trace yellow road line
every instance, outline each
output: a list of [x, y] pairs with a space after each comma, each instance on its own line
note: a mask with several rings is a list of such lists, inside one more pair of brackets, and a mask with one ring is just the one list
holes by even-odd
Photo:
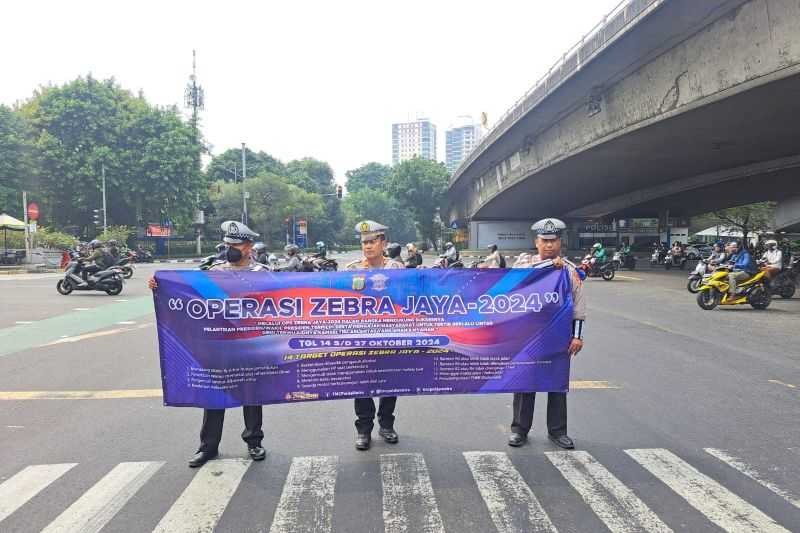
[[[46, 391], [0, 391], [0, 401], [56, 400], [91, 400], [124, 399], [162, 398], [162, 389], [124, 389], [122, 390]], [[620, 389], [621, 387], [611, 384], [607, 381], [587, 380], [570, 381], [570, 390]]]
[[643, 279], [641, 278], [631, 276], [621, 275], [617, 274], [616, 277], [622, 279], [632, 280], [639, 281], [643, 281]]

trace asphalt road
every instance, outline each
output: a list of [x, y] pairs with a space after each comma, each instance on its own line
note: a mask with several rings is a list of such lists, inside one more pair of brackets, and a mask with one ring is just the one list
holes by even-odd
[[334, 401], [264, 407], [266, 461], [246, 462], [240, 410], [229, 410], [220, 458], [195, 471], [185, 465], [197, 445], [201, 414], [198, 409], [163, 407], [157, 393], [161, 385], [151, 296], [143, 283], [156, 266], [141, 266], [119, 297], [80, 292], [64, 297], [55, 292], [55, 275], [0, 277], [0, 531], [193, 531], [273, 531], [401, 532], [656, 531], [800, 531], [800, 299], [776, 300], [766, 312], [743, 307], [703, 312], [685, 290], [684, 272], [623, 272], [614, 282], [587, 281], [589, 308], [585, 349], [573, 363], [572, 379], [598, 384], [569, 394], [569, 434], [576, 440], [577, 452], [563, 453], [546, 440], [543, 394], [529, 444], [517, 450], [506, 446], [511, 395], [406, 397], [399, 398], [396, 425], [401, 441], [393, 446], [376, 440], [370, 452], [355, 451], [352, 401]]

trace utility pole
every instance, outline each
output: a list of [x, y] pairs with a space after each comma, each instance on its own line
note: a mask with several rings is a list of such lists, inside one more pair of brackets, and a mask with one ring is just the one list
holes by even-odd
[[244, 142], [242, 144], [241, 158], [242, 156], [242, 193], [243, 203], [242, 224], [248, 224], [247, 199], [246, 185], [245, 184], [247, 175], [246, 160], [246, 146]]
[[103, 221], [103, 229], [104, 235], [107, 231], [107, 211], [106, 194], [106, 190], [105, 169], [104, 164], [101, 165], [102, 185], [102, 199]]
[[27, 263], [32, 263], [31, 252], [30, 239], [29, 228], [27, 200], [27, 191], [23, 190], [22, 192], [23, 210], [24, 231], [25, 251], [26, 249], [25, 262]]

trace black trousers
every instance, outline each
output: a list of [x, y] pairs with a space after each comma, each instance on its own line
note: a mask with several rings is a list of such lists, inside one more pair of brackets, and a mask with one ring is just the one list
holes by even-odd
[[[217, 452], [219, 444], [221, 440], [223, 428], [225, 409], [204, 409], [203, 420], [200, 435], [201, 445], [197, 452]], [[264, 435], [262, 429], [262, 405], [255, 406], [244, 406], [243, 409], [245, 428], [242, 434], [242, 439], [247, 443], [249, 447], [256, 446], [260, 446]]]
[[[514, 393], [513, 398], [513, 419], [511, 427], [512, 432], [520, 434], [527, 435], [532, 426], [536, 393]], [[557, 437], [567, 434], [567, 394], [559, 392], [549, 392], [547, 407], [547, 425], [549, 434]]]
[[[355, 422], [356, 429], [359, 434], [370, 434], [373, 428], [376, 410], [373, 398], [356, 398], [354, 405], [357, 418]], [[390, 396], [386, 397], [380, 397], [378, 410], [377, 412], [379, 425], [382, 428], [392, 429], [395, 418], [394, 413], [397, 397]]]

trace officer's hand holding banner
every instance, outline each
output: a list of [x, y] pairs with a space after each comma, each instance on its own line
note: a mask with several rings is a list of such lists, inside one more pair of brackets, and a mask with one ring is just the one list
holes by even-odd
[[211, 408], [388, 395], [487, 393], [542, 391], [568, 391], [570, 358], [566, 352], [572, 336], [572, 297], [567, 269], [537, 268], [506, 270], [399, 270], [282, 274], [242, 271], [215, 272], [189, 271], [161, 271], [156, 274], [158, 290], [154, 292], [165, 405]]

